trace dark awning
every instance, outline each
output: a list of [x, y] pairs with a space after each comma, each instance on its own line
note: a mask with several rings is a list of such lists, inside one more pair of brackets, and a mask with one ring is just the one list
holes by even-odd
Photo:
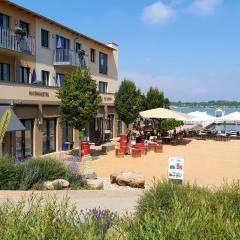
[[[25, 130], [25, 128], [21, 122], [12, 110], [11, 110], [12, 112], [11, 118], [7, 129], [7, 132], [17, 131], [21, 131]], [[9, 109], [12, 109], [8, 106], [0, 106], [0, 122], [2, 117], [2, 116], [5, 110]]]

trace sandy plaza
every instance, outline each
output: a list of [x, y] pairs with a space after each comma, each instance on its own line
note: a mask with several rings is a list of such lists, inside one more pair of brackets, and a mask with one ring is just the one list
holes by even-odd
[[192, 184], [196, 183], [202, 186], [219, 186], [226, 182], [231, 182], [240, 178], [239, 170], [240, 166], [240, 149], [238, 140], [233, 140], [226, 142], [221, 142], [210, 140], [205, 140], [185, 139], [184, 144], [175, 146], [171, 145], [164, 145], [162, 153], [149, 152], [140, 158], [133, 158], [125, 154], [124, 158], [116, 158], [113, 150], [107, 156], [102, 156], [97, 160], [93, 161], [93, 169], [97, 174], [99, 176], [109, 176], [111, 173], [130, 170], [134, 171], [138, 171], [144, 174], [145, 178], [148, 183], [152, 183], [156, 179], [166, 178], [168, 169], [168, 158], [174, 156], [183, 157], [185, 161], [184, 172], [184, 181]]

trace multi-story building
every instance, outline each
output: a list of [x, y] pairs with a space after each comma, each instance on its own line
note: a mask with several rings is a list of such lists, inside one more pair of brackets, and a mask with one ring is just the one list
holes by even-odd
[[104, 44], [47, 18], [13, 3], [6, 1], [0, 1], [0, 105], [9, 105], [21, 121], [25, 127], [25, 131], [18, 131], [7, 133], [4, 138], [2, 149], [3, 153], [8, 153], [15, 157], [22, 158], [40, 155], [61, 150], [62, 144], [67, 141], [74, 141], [75, 145], [78, 145], [78, 133], [66, 123], [61, 122], [58, 107], [60, 102], [55, 93], [62, 82], [65, 74], [75, 70], [78, 67], [88, 67], [93, 78], [97, 83], [102, 100], [96, 118], [86, 126], [87, 132], [92, 140], [98, 131], [103, 139], [105, 130], [110, 130], [112, 137], [116, 137], [121, 132], [122, 124], [118, 119], [114, 106], [114, 94], [117, 88], [118, 70], [118, 45], [112, 43]]

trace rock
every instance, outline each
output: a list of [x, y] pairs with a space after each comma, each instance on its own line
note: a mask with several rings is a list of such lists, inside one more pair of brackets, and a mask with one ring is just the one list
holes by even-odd
[[110, 175], [110, 179], [111, 183], [112, 184], [116, 183], [116, 180], [118, 173], [114, 173]]
[[63, 179], [57, 179], [53, 181], [52, 182], [52, 183], [55, 189], [56, 189], [56, 187], [64, 188], [68, 188], [70, 185], [70, 184], [67, 180]]
[[[140, 173], [132, 172], [122, 172], [118, 174], [117, 173], [116, 182], [117, 184], [121, 186], [128, 186], [136, 188], [144, 188], [145, 184], [145, 182], [144, 175]], [[114, 175], [113, 178], [112, 176], [113, 180], [114, 180]]]
[[97, 175], [94, 171], [93, 173], [87, 174], [82, 175], [82, 178], [85, 179], [97, 179]]
[[102, 181], [98, 179], [87, 179], [87, 182], [88, 186], [94, 190], [103, 190], [104, 186], [103, 181]]
[[46, 181], [43, 183], [43, 187], [48, 190], [58, 190], [60, 189], [67, 188], [71, 185], [70, 184], [67, 180], [63, 179], [55, 179], [57, 180], [50, 181]]
[[45, 181], [43, 184], [44, 189], [50, 190], [54, 190], [54, 186], [52, 182], [53, 181]]

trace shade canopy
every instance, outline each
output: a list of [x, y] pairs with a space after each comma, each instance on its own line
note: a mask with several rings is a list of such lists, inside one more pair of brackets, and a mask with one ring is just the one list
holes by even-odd
[[167, 109], [163, 108], [155, 108], [157, 109], [153, 109], [140, 112], [140, 116], [144, 118], [159, 119], [172, 119], [181, 120], [190, 119], [191, 117], [190, 115], [182, 113]]
[[[25, 130], [25, 128], [21, 122], [12, 110], [11, 109], [12, 115], [11, 113], [11, 118], [9, 124], [7, 128], [7, 132], [17, 131], [21, 131]], [[0, 106], [0, 122], [2, 117], [2, 116], [5, 110], [10, 109], [10, 107], [8, 106]]]
[[214, 122], [216, 118], [213, 116], [206, 113], [208, 112], [204, 112], [196, 111], [195, 112], [191, 112], [188, 114], [192, 116], [192, 118], [190, 119], [188, 119], [184, 121], [185, 124], [200, 125], [204, 126], [209, 125], [209, 124]]
[[235, 112], [231, 113], [217, 119], [224, 121], [227, 121], [240, 122], [240, 112]]

